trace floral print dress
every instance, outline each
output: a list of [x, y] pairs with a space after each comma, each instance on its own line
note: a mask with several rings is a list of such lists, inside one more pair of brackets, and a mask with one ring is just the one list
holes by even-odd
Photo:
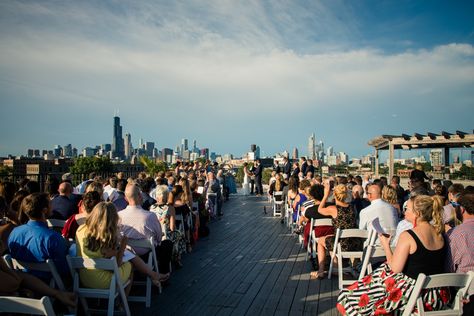
[[161, 225], [164, 233], [165, 237], [173, 242], [173, 246], [172, 255], [173, 260], [177, 261], [180, 255], [186, 252], [186, 244], [185, 239], [181, 231], [177, 230], [172, 231], [170, 228], [170, 216], [169, 209], [168, 205], [162, 205], [154, 204], [150, 209], [150, 211], [156, 214]]

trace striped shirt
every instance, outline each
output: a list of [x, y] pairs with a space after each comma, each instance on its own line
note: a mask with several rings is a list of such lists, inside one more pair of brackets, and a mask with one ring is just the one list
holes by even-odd
[[474, 271], [474, 218], [464, 220], [462, 224], [450, 230], [448, 233], [450, 247], [449, 248], [450, 252], [447, 257], [447, 265], [448, 271], [461, 273], [465, 273], [469, 271]]

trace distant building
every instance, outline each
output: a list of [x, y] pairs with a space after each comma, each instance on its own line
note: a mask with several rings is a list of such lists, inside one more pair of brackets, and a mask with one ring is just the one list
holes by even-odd
[[327, 148], [327, 156], [332, 156], [333, 154], [333, 148], [334, 147], [330, 146]]
[[173, 154], [173, 150], [170, 148], [163, 148], [161, 152], [162, 157], [161, 157], [163, 161], [171, 163], [171, 157]]
[[68, 144], [63, 147], [63, 157], [70, 158], [73, 156], [73, 149], [71, 144]]
[[436, 167], [444, 165], [443, 162], [443, 150], [441, 149], [432, 149], [430, 152], [430, 161], [432, 166], [435, 167]]
[[62, 147], [60, 145], [56, 145], [53, 150], [53, 152], [54, 156], [58, 158], [59, 157], [62, 155]]
[[119, 159], [123, 159], [124, 157], [124, 140], [122, 136], [122, 127], [120, 124], [120, 119], [118, 116], [114, 116], [113, 136], [112, 149], [112, 156], [114, 157], [118, 157]]
[[94, 151], [96, 150], [90, 147], [85, 147], [82, 152], [82, 156], [85, 157], [92, 157], [94, 156], [96, 152]]
[[206, 159], [209, 159], [209, 148], [202, 148], [200, 151], [200, 156]]
[[146, 142], [145, 145], [145, 155], [149, 157], [153, 157], [153, 151], [155, 147], [155, 143], [153, 142]]
[[182, 156], [184, 152], [184, 151], [188, 150], [188, 139], [184, 138], [181, 141], [180, 155]]
[[298, 149], [295, 147], [293, 150], [292, 155], [292, 159], [296, 160], [300, 158], [299, 157]]
[[130, 133], [126, 133], [125, 135], [124, 144], [124, 155], [126, 159], [130, 159], [131, 155], [131, 154], [133, 150], [131, 139], [131, 135]]
[[308, 156], [307, 158], [312, 160], [316, 158], [315, 149], [315, 137], [314, 132], [308, 139]]

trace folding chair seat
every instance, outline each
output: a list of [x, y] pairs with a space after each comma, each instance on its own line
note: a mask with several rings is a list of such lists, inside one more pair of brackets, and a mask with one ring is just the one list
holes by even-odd
[[65, 226], [66, 220], [54, 219], [46, 219], [48, 227], [49, 228], [57, 232], [61, 233], [64, 226]]
[[315, 236], [315, 228], [318, 226], [333, 226], [331, 218], [326, 218], [322, 219], [311, 219], [309, 239], [308, 240], [306, 256], [306, 262], [309, 258], [307, 257], [316, 258], [317, 254], [317, 243], [319, 238]]
[[9, 313], [28, 314], [35, 315], [56, 316], [49, 297], [45, 296], [40, 299], [35, 299], [19, 297], [5, 296], [0, 296], [0, 313]]
[[[128, 239], [127, 244], [133, 248], [145, 248], [149, 250], [148, 254], [148, 258], [146, 261], [147, 265], [155, 272], [159, 273], [158, 268], [158, 262], [154, 242], [154, 238], [150, 237], [149, 239], [142, 239], [138, 240]], [[150, 277], [146, 275], [146, 281], [135, 281], [134, 279], [132, 286], [139, 285], [145, 285], [146, 292], [145, 296], [129, 296], [128, 299], [130, 301], [141, 302], [145, 302], [146, 307], [150, 307], [151, 301], [151, 296], [152, 282]], [[162, 290], [161, 284], [159, 287], [159, 294]]]
[[365, 239], [364, 249], [367, 247], [367, 240], [369, 236], [369, 232], [367, 230], [353, 229], [337, 229], [335, 236], [334, 246], [331, 258], [330, 266], [328, 274], [328, 278], [330, 279], [332, 274], [334, 257], [337, 257], [338, 263], [338, 273], [339, 289], [342, 289], [344, 285], [348, 285], [352, 284], [355, 280], [354, 279], [348, 280], [344, 280], [343, 276], [344, 272], [349, 272], [354, 275], [356, 274], [354, 270], [351, 266], [347, 268], [343, 268], [343, 259], [349, 259], [352, 261], [355, 259], [360, 259], [362, 262], [364, 251], [342, 251], [340, 240], [346, 238], [356, 238]]
[[281, 215], [283, 211], [284, 203], [283, 196], [283, 192], [281, 191], [276, 191], [278, 192], [273, 192], [272, 203], [273, 212], [273, 216], [281, 216]]
[[[412, 312], [415, 307], [418, 309], [418, 315], [462, 315], [463, 311], [463, 305], [462, 301], [474, 279], [474, 272], [470, 270], [467, 274], [449, 273], [433, 275], [428, 276], [422, 273], [419, 274], [413, 290], [410, 295], [402, 316], [412, 315]], [[423, 289], [439, 288], [437, 287], [453, 287], [458, 288], [457, 292], [450, 310], [434, 311], [425, 311], [423, 302], [421, 296]]]
[[[86, 299], [89, 298], [101, 298], [108, 299], [107, 315], [112, 316], [114, 313], [116, 297], [120, 297], [124, 311], [127, 316], [131, 315], [124, 289], [131, 282], [128, 280], [122, 284], [120, 279], [120, 275], [115, 257], [108, 259], [101, 258], [97, 259], [67, 256], [67, 260], [73, 276], [74, 291], [79, 298], [84, 308], [86, 314], [89, 315], [91, 310], [88, 306]], [[80, 280], [79, 273], [80, 269], [98, 269], [110, 271], [113, 275], [108, 289], [98, 289], [83, 287]]]

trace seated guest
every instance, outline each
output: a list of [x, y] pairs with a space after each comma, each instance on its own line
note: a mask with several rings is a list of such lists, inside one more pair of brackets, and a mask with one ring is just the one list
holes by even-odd
[[157, 203], [151, 207], [150, 212], [155, 213], [163, 229], [164, 236], [163, 237], [163, 243], [167, 239], [173, 243], [172, 252], [172, 259], [174, 263], [178, 266], [182, 266], [181, 261], [181, 254], [186, 252], [186, 242], [184, 236], [181, 231], [176, 228], [175, 215], [175, 210], [173, 206], [167, 204], [168, 198], [168, 190], [166, 185], [161, 185], [157, 187], [156, 193]]
[[448, 194], [449, 204], [445, 205], [443, 209], [443, 220], [445, 224], [445, 228], [448, 232], [452, 228], [460, 224], [461, 220], [456, 212], [456, 208], [458, 205], [458, 197], [462, 194], [464, 190], [464, 186], [461, 184], [452, 184], [448, 189]]
[[[11, 233], [8, 240], [8, 246], [11, 256], [16, 259], [28, 262], [44, 262], [48, 259], [52, 259], [60, 275], [65, 276], [69, 275], [69, 269], [66, 260], [66, 254], [67, 250], [65, 241], [60, 234], [48, 228], [46, 223], [46, 219], [51, 213], [49, 197], [47, 194], [35, 193], [27, 196], [23, 201], [21, 205], [21, 211], [27, 216], [29, 220], [26, 224], [16, 227]], [[48, 282], [51, 277], [49, 273], [36, 271], [32, 271], [32, 273]]]
[[[348, 229], [356, 227], [356, 222], [355, 213], [352, 208], [351, 205], [345, 202], [348, 193], [345, 185], [341, 184], [336, 186], [333, 193], [335, 205], [327, 205], [327, 200], [331, 190], [331, 185], [329, 181], [324, 181], [324, 195], [318, 207], [318, 212], [322, 215], [332, 217], [334, 229]], [[325, 265], [326, 249], [333, 252], [334, 240], [334, 235], [327, 235], [318, 239], [317, 253], [318, 255], [318, 273], [312, 273], [312, 277], [322, 278], [326, 275], [324, 271]], [[343, 251], [354, 250], [360, 248], [360, 240], [353, 238], [351, 239], [347, 238], [342, 240], [341, 241], [341, 247]]]
[[52, 214], [51, 218], [63, 220], [69, 219], [68, 218], [77, 211], [76, 207], [73, 203], [69, 198], [72, 193], [72, 189], [73, 189], [71, 184], [67, 182], [62, 182], [59, 186], [58, 190], [59, 194], [58, 196], [51, 200], [51, 204]]
[[[311, 219], [318, 220], [318, 219], [331, 218], [331, 216], [324, 216], [318, 212], [318, 208], [324, 195], [324, 186], [316, 184], [306, 188], [305, 192], [308, 197], [308, 200], [312, 202], [309, 206], [305, 207], [304, 213], [301, 217], [306, 223], [304, 231], [304, 244], [306, 248], [311, 228]], [[316, 238], [322, 237], [328, 235], [334, 234], [334, 227], [331, 225], [317, 225], [314, 229], [314, 231]]]
[[[125, 263], [123, 260], [124, 254], [127, 243], [127, 236], [120, 237], [118, 225], [119, 223], [119, 217], [114, 205], [109, 202], [101, 202], [96, 205], [84, 224], [79, 227], [76, 233], [76, 248], [77, 256], [88, 258], [107, 258], [116, 257], [121, 282], [125, 282], [132, 278], [132, 266], [139, 271], [146, 274], [152, 279], [152, 283], [157, 286], [160, 281], [160, 275], [150, 269], [148, 265], [139, 257], [135, 256]], [[109, 288], [113, 272], [97, 269], [82, 269], [80, 272], [80, 280], [84, 286], [94, 288]], [[131, 283], [126, 289], [127, 294], [130, 289]]]
[[283, 180], [282, 182], [282, 178], [281, 174], [276, 174], [275, 176], [275, 180], [274, 182], [270, 184], [269, 190], [268, 194], [272, 197], [274, 192], [278, 192], [282, 191], [286, 184]]
[[92, 211], [93, 209], [101, 200], [100, 194], [96, 191], [91, 191], [84, 194], [79, 214], [74, 214], [66, 221], [65, 225], [62, 230], [62, 236], [67, 239], [74, 239], [76, 235], [77, 230], [80, 225], [84, 224], [87, 217]]
[[[30, 274], [25, 272], [11, 269], [7, 266], [4, 260], [0, 260], [0, 278], [2, 281], [2, 285], [0, 291], [0, 295], [5, 296], [17, 296], [19, 290], [26, 289], [32, 291], [35, 295], [48, 296], [57, 299], [63, 304], [74, 308], [76, 304], [75, 302], [76, 298], [74, 293], [61, 291], [50, 287], [41, 280]], [[5, 248], [3, 243], [0, 239], [0, 254], [4, 252]]]
[[150, 209], [150, 206], [156, 203], [156, 200], [150, 196], [150, 193], [152, 189], [156, 186], [155, 181], [154, 179], [150, 177], [146, 177], [146, 178], [140, 181], [140, 187], [143, 201], [142, 206], [143, 209], [148, 210]]
[[391, 186], [387, 185], [383, 187], [381, 195], [382, 200], [393, 206], [397, 211], [397, 216], [399, 217], [401, 216], [401, 212], [400, 205], [398, 202], [397, 194], [396, 189], [395, 189]]
[[[342, 315], [369, 315], [390, 314], [396, 312], [402, 312], [408, 300], [400, 298], [409, 296], [414, 287], [417, 278], [420, 273], [428, 275], [443, 273], [447, 246], [443, 237], [444, 229], [441, 212], [442, 208], [441, 200], [437, 197], [432, 197], [425, 195], [421, 195], [409, 199], [405, 215], [406, 219], [413, 223], [414, 228], [401, 234], [400, 239], [393, 253], [390, 246], [390, 237], [378, 234], [387, 257], [387, 261], [361, 281], [357, 281], [347, 288], [341, 290], [338, 298], [337, 308]], [[437, 288], [426, 291], [422, 296], [426, 310], [438, 310], [444, 307], [449, 301], [449, 295], [446, 289]]]
[[[137, 185], [131, 184], [126, 186], [125, 195], [129, 205], [123, 210], [118, 213], [121, 220], [121, 233], [130, 239], [141, 239], [154, 237], [159, 264], [159, 270], [165, 274], [169, 272], [169, 263], [171, 259], [172, 245], [171, 241], [162, 241], [162, 232], [160, 223], [155, 214], [142, 208], [142, 198], [141, 193]], [[134, 250], [140, 257], [148, 253], [148, 249], [134, 248]]]
[[363, 198], [364, 194], [364, 191], [361, 185], [354, 185], [352, 189], [352, 198], [351, 205], [353, 206], [354, 210], [356, 213], [356, 218], [359, 218], [359, 215], [362, 210], [370, 205], [370, 203], [367, 199]]
[[121, 179], [117, 180], [117, 189], [115, 192], [115, 196], [113, 200], [111, 201], [114, 205], [116, 207], [117, 211], [120, 211], [126, 208], [128, 204], [127, 200], [126, 200], [124, 191], [125, 191], [127, 185], [127, 181], [124, 179]]
[[[457, 202], [460, 208], [462, 219], [462, 224], [452, 229], [448, 232], [449, 242], [447, 261], [448, 272], [465, 273], [469, 271], [474, 271], [474, 193], [463, 193], [458, 197]], [[470, 297], [470, 302], [464, 306], [464, 315], [474, 315], [474, 293], [469, 293]]]
[[380, 225], [379, 226], [383, 229], [385, 233], [392, 234], [396, 232], [398, 221], [398, 214], [395, 208], [390, 204], [386, 202], [381, 199], [381, 191], [380, 186], [376, 184], [373, 184], [369, 186], [367, 194], [368, 195], [368, 199], [371, 203], [370, 205], [362, 210], [360, 214], [359, 223], [359, 229], [363, 229], [370, 230], [378, 227], [373, 227], [374, 220], [377, 219]]
[[108, 178], [108, 184], [104, 186], [103, 200], [111, 202], [116, 199], [117, 183], [118, 180], [117, 177], [113, 176]]

